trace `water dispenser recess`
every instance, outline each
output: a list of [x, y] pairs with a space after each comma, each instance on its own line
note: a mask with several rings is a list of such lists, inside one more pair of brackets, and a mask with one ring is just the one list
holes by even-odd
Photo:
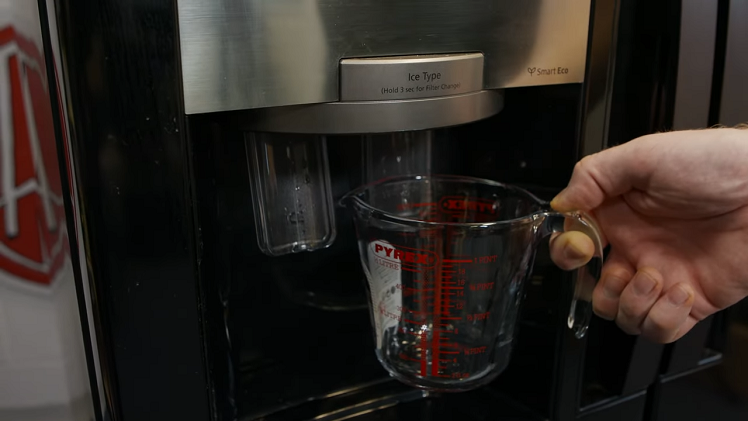
[[312, 251], [328, 247], [334, 242], [336, 235], [335, 217], [333, 205], [325, 137], [309, 136], [250, 133], [247, 147], [251, 170], [252, 197], [257, 233], [258, 244], [263, 253], [274, 256], [304, 251]]
[[362, 160], [363, 182], [371, 182], [387, 176], [431, 173], [433, 129], [456, 126], [481, 120], [499, 113], [503, 106], [503, 92], [499, 90], [484, 90], [483, 74], [484, 56], [480, 53], [426, 55], [343, 59], [340, 63], [340, 102], [262, 108], [249, 111], [246, 116], [247, 146], [258, 244], [263, 253], [273, 256], [328, 248], [336, 239], [336, 225], [326, 146], [327, 137], [338, 135], [355, 135], [363, 144]]

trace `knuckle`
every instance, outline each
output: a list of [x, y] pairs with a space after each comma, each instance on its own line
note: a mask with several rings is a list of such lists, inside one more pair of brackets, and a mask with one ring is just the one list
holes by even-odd
[[585, 156], [575, 164], [575, 166], [574, 170], [585, 171], [589, 168], [591, 164], [594, 159], [595, 154], [591, 154]]
[[626, 300], [622, 299], [619, 304], [619, 317], [625, 320], [639, 320], [643, 319], [643, 315], [640, 309], [637, 308], [637, 306], [630, 303]]
[[642, 331], [642, 336], [655, 343], [666, 344], [674, 341], [678, 333], [678, 327], [652, 321], [648, 319], [647, 323], [643, 324]]
[[628, 334], [633, 335], [637, 335], [641, 334], [641, 330], [638, 324], [631, 323], [620, 319], [616, 319], [616, 323], [621, 330]]
[[670, 330], [672, 330], [673, 326], [665, 320], [655, 317], [651, 316], [647, 318], [646, 325], [647, 329], [646, 330], [654, 334], [662, 336], [662, 334]]

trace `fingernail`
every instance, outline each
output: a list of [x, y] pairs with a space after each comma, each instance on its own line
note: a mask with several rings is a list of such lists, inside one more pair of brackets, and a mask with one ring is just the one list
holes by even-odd
[[606, 298], [613, 299], [618, 299], [623, 291], [627, 283], [626, 279], [620, 276], [614, 275], [607, 275], [603, 281], [603, 292]]
[[671, 304], [675, 307], [681, 306], [687, 302], [691, 297], [691, 293], [690, 289], [682, 285], [677, 285], [668, 292], [668, 299]]
[[583, 263], [585, 262], [587, 257], [584, 252], [584, 251], [579, 248], [571, 242], [567, 242], [567, 243], [564, 249], [564, 257], [569, 260], [576, 262]]
[[566, 211], [572, 209], [567, 209], [568, 205], [566, 202], [566, 188], [557, 195], [551, 200], [550, 205], [552, 208], [558, 211]]
[[634, 291], [636, 295], [643, 296], [647, 295], [653, 291], [657, 285], [657, 281], [649, 274], [645, 272], [640, 272], [635, 275], [633, 281]]

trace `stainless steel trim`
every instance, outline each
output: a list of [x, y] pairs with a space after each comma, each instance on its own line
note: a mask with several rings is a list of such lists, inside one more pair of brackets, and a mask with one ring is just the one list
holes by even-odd
[[375, 58], [345, 59], [341, 61], [341, 101], [358, 101], [407, 99], [454, 95], [478, 91], [483, 89], [483, 72], [484, 56], [479, 53], [458, 54], [403, 56]]
[[402, 55], [480, 52], [485, 55], [484, 89], [572, 83], [582, 83], [585, 71], [586, 52], [591, 0], [548, 0], [514, 1], [476, 0], [465, 1], [443, 0], [306, 0], [177, 0], [185, 109], [187, 114], [339, 101], [340, 59]]
[[678, 130], [703, 128], [708, 125], [717, 25], [718, 2], [713, 0], [681, 0], [681, 19], [678, 67], [674, 107], [673, 124], [673, 129]]
[[452, 96], [409, 100], [342, 102], [258, 109], [240, 113], [243, 128], [250, 131], [290, 133], [331, 134], [347, 134], [380, 133], [430, 129], [460, 125], [487, 118], [498, 113], [503, 107], [504, 96], [502, 91], [485, 90], [477, 92]]
[[725, 62], [720, 109], [720, 124], [731, 126], [748, 122], [748, 84], [746, 80], [748, 76], [748, 24], [748, 2], [744, 0], [731, 0], [729, 7], [729, 16]]

